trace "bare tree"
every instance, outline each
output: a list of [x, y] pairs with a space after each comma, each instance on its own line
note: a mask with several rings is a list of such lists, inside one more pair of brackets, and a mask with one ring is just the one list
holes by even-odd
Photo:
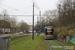
[[75, 6], [74, 4], [75, 2], [72, 2], [72, 0], [61, 0], [59, 4], [61, 6], [59, 8], [61, 9], [57, 9], [60, 11], [59, 16], [60, 14], [59, 18], [61, 18], [59, 20], [61, 21], [61, 25], [64, 26], [74, 23], [75, 19], [74, 13], [75, 13], [74, 5]]
[[26, 22], [22, 21], [19, 23], [19, 27], [20, 31], [23, 31], [24, 33], [24, 30], [28, 30], [29, 28], [29, 26]]
[[16, 31], [16, 27], [17, 21], [16, 17], [12, 16], [11, 18], [10, 16], [10, 21], [12, 33], [14, 33]]
[[3, 10], [0, 16], [1, 18], [1, 25], [4, 29], [4, 34], [5, 32], [5, 28], [9, 28], [8, 27], [10, 28], [10, 24], [8, 24], [9, 22], [9, 18], [10, 18], [6, 10]]
[[45, 17], [46, 24], [50, 24], [50, 23], [54, 17], [55, 18], [58, 17], [58, 13], [57, 10], [48, 10], [43, 13], [43, 14], [46, 18]]

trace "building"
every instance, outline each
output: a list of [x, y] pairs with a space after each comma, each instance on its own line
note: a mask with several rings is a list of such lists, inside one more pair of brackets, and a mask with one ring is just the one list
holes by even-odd
[[29, 29], [32, 30], [32, 25], [29, 25]]
[[[29, 33], [32, 33], [33, 25], [29, 25]], [[34, 32], [35, 33], [36, 33], [35, 29]]]

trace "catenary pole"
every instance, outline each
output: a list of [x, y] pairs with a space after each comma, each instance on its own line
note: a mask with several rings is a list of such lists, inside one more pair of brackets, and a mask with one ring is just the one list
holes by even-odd
[[34, 40], [34, 1], [33, 3], [33, 25], [32, 36], [32, 40]]

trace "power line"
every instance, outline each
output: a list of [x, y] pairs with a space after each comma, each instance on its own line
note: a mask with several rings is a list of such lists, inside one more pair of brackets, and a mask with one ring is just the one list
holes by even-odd
[[[6, 9], [1, 6], [0, 7], [5, 10], [6, 10]], [[12, 13], [8, 11], [8, 10], [6, 11], [10, 13]]]
[[[19, 10], [8, 6], [0, 3], [0, 4], [13, 9], [17, 11], [22, 12], [22, 11]], [[30, 9], [31, 7], [30, 5], [26, 11]], [[6, 9], [4, 8], [0, 6], [2, 9]], [[9, 13], [11, 13], [10, 11]], [[23, 10], [23, 9], [22, 8], [22, 10]], [[23, 12], [23, 13], [24, 13], [25, 12]]]
[[[26, 11], [22, 13], [24, 13], [28, 12], [32, 7], [31, 5], [29, 8], [28, 6], [28, 9], [24, 10]], [[20, 9], [19, 12], [22, 12]]]
[[[9, 6], [5, 5], [1, 3], [0, 4], [2, 5], [9, 8], [13, 9], [17, 11], [22, 12], [22, 11]], [[25, 12], [28, 11], [29, 11], [29, 9], [33, 6], [29, 6], [27, 10]], [[34, 6], [38, 9], [36, 5]], [[0, 7], [3, 9], [6, 9], [2, 7]], [[10, 11], [9, 13], [11, 13]], [[22, 10], [23, 10], [23, 9], [22, 8]], [[23, 12], [23, 13], [24, 13], [24, 12]]]
[[39, 11], [40, 9], [35, 0], [32, 0], [32, 4], [34, 1], [34, 5]]
[[[9, 6], [5, 5], [1, 3], [0, 4], [2, 5], [15, 10], [21, 12], [22, 12], [22, 11]], [[27, 10], [25, 12], [29, 10], [32, 6], [29, 6]], [[6, 8], [1, 8], [4, 9]], [[23, 9], [22, 8], [22, 10], [23, 10]], [[11, 12], [10, 11], [10, 13], [11, 13]], [[24, 12], [23, 11], [23, 13], [24, 13]]]
[[[27, 16], [31, 16], [29, 17], [34, 16], [32, 15], [5, 15], [7, 16], [22, 16], [26, 17]], [[40, 15], [37, 14], [35, 14], [33, 15], [37, 17], [38, 16]], [[46, 17], [48, 15], [41, 15], [41, 16], [45, 16]], [[54, 15], [49, 15], [52, 16], [56, 16]], [[4, 16], [4, 15], [0, 15], [0, 16]]]
[[3, 10], [4, 8], [0, 6]]
[[[30, 17], [34, 15], [5, 15], [7, 16], [21, 16], [28, 17], [29, 16]], [[38, 16], [36, 13], [34, 16]], [[4, 15], [0, 15], [0, 16], [4, 16]]]
[[21, 11], [28, 8], [32, 7], [32, 5], [27, 7], [26, 7], [21, 10]]
[[0, 4], [2, 5], [10, 8], [18, 11], [19, 10], [12, 7], [5, 5], [1, 3]]
[[37, 6], [36, 0], [34, 3], [36, 4], [34, 5], [39, 11], [40, 9], [38, 5]]
[[[24, 12], [20, 10], [16, 11], [18, 12], [22, 12], [25, 13], [27, 11], [31, 8], [31, 6]], [[15, 12], [14, 11], [14, 13], [15, 13]]]
[[[1, 6], [0, 7], [5, 10], [7, 10]], [[8, 9], [7, 11], [9, 12]], [[10, 13], [11, 13], [11, 12], [10, 11]]]
[[[25, 12], [23, 12], [24, 11], [24, 9], [21, 10], [19, 10], [19, 12], [22, 12], [24, 13], [29, 10], [32, 6], [29, 6], [27, 8], [25, 8]], [[23, 11], [22, 10], [23, 10]]]
[[25, 12], [30, 10], [31, 7], [32, 9], [32, 6], [28, 8]]
[[[7, 15], [5, 16], [10, 16], [21, 17], [32, 17], [33, 15]], [[35, 17], [39, 16], [38, 14], [34, 14], [34, 18]], [[40, 16], [46, 17], [48, 16], [46, 15], [42, 15]], [[0, 15], [0, 16], [4, 16], [5, 15]], [[56, 16], [54, 15], [49, 15], [52, 16]]]
[[[8, 6], [1, 3], [0, 4], [4, 6], [15, 10], [17, 11], [19, 10]], [[0, 5], [1, 8], [7, 10], [1, 6]], [[8, 9], [7, 11], [9, 12]], [[11, 12], [10, 11], [10, 13], [11, 13]]]
[[55, 2], [53, 6], [53, 8], [54, 8], [56, 4], [56, 0], [55, 1]]

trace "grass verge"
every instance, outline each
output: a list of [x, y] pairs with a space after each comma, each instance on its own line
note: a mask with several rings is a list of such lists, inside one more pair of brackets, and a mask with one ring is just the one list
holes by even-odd
[[11, 41], [17, 40], [24, 37], [27, 37], [29, 35], [21, 35], [19, 36], [11, 37]]
[[31, 39], [33, 38], [28, 38], [19, 42], [18, 42], [14, 44], [10, 45], [10, 50], [48, 50], [46, 46], [46, 44], [44, 39], [42, 35], [38, 36], [40, 37], [34, 36], [34, 40]]
[[[23, 37], [23, 34], [21, 38], [21, 36], [18, 38], [14, 37], [14, 40], [11, 40], [10, 44], [14, 44], [15, 43], [26, 39], [32, 36], [28, 35], [24, 35]], [[16, 38], [16, 39], [15, 40], [15, 38]]]
[[[75, 44], [69, 43], [62, 42], [57, 40], [54, 41], [58, 42], [63, 46], [74, 46], [73, 49], [74, 50], [75, 50]], [[72, 50], [71, 48], [70, 50]]]
[[63, 50], [65, 49], [61, 47], [57, 47], [61, 45], [58, 45], [58, 44], [53, 41], [55, 40], [48, 40], [50, 45], [51, 45], [52, 49], [55, 50]]

